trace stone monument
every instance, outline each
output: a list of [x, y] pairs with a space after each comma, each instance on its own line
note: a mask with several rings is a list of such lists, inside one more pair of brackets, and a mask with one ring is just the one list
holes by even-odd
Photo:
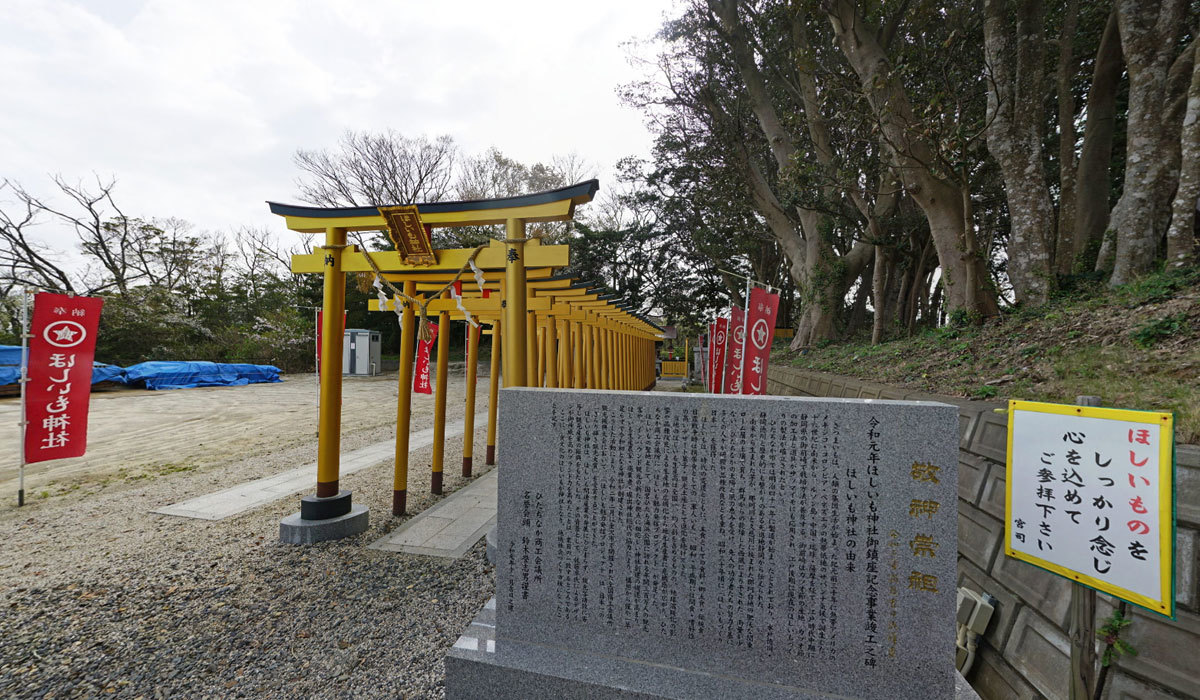
[[501, 401], [496, 595], [446, 657], [447, 698], [901, 698], [955, 698], [955, 650], [957, 409], [943, 403], [522, 389], [504, 389]]

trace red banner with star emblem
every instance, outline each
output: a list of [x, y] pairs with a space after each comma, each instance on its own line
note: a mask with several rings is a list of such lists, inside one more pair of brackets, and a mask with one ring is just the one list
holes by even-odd
[[746, 329], [744, 383], [743, 394], [765, 395], [767, 370], [780, 299], [779, 295], [760, 288], [756, 288], [751, 291], [747, 312]]
[[745, 332], [745, 313], [743, 309], [738, 307], [731, 307], [730, 314], [723, 385], [723, 393], [734, 395], [743, 393], [742, 378], [742, 372]]
[[710, 345], [711, 346], [712, 366], [711, 378], [709, 392], [721, 394], [722, 389], [725, 361], [725, 353], [728, 324], [728, 318], [718, 318], [715, 323], [715, 328]]
[[35, 294], [30, 334], [26, 389], [24, 450], [26, 463], [81, 456], [85, 453], [93, 362], [98, 326], [103, 300], [98, 298], [43, 293]]
[[419, 393], [432, 394], [430, 379], [430, 359], [431, 349], [438, 336], [438, 324], [429, 321], [430, 337], [428, 341], [422, 340], [418, 342], [416, 365], [416, 370], [414, 374], [414, 380], [413, 391]]

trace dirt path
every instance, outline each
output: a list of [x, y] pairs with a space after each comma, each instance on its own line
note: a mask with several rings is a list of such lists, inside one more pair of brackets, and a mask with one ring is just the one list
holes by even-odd
[[[314, 379], [310, 374], [275, 385], [165, 392], [122, 392], [96, 397], [91, 453], [71, 464], [34, 465], [34, 479], [84, 484], [34, 499], [18, 510], [11, 480], [0, 506], [0, 694], [4, 698], [358, 698], [441, 698], [444, 654], [493, 591], [493, 575], [480, 543], [459, 560], [448, 560], [372, 550], [366, 547], [407, 520], [390, 516], [393, 473], [389, 459], [344, 477], [342, 483], [370, 513], [369, 531], [351, 538], [304, 547], [278, 542], [279, 520], [298, 510], [297, 494], [217, 522], [157, 515], [155, 508], [314, 461], [315, 449]], [[346, 382], [342, 453], [394, 438], [394, 377]], [[430, 494], [431, 445], [410, 454], [409, 515], [414, 515], [441, 499]], [[445, 487], [447, 495], [469, 482], [461, 476], [461, 437], [446, 441]], [[432, 396], [414, 398], [414, 431], [431, 426]], [[447, 418], [462, 417], [463, 380], [452, 375]], [[16, 430], [0, 436], [9, 456], [15, 455]], [[0, 422], [15, 422], [15, 405], [4, 404]], [[474, 447], [479, 455], [487, 431], [477, 424]], [[152, 471], [162, 463], [183, 467]], [[489, 469], [478, 460], [477, 476]]]

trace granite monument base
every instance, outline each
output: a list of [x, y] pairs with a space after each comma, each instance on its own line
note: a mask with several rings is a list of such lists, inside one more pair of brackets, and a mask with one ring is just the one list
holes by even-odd
[[280, 541], [289, 544], [309, 544], [352, 536], [367, 531], [369, 523], [369, 515], [367, 505], [353, 505], [348, 513], [336, 517], [317, 520], [307, 520], [302, 518], [299, 512], [286, 517], [280, 521]]
[[[826, 700], [835, 696], [799, 687], [763, 683], [622, 657], [597, 654], [555, 645], [495, 639], [496, 599], [491, 598], [449, 652], [445, 661], [445, 697], [449, 700], [500, 700], [509, 699], [602, 700], [683, 699]], [[955, 676], [955, 700], [980, 700], [978, 696], [961, 675], [951, 669]]]

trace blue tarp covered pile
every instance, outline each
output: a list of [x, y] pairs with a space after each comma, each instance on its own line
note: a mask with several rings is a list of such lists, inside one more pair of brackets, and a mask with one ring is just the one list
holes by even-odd
[[97, 362], [93, 363], [92, 383], [94, 384], [105, 381], [110, 381], [120, 383], [126, 383], [125, 376], [125, 370], [118, 366]]
[[0, 345], [0, 366], [7, 366], [12, 365], [19, 366], [21, 358], [21, 346]]
[[[0, 345], [0, 386], [18, 383], [21, 354], [21, 346]], [[92, 384], [107, 381], [125, 384], [125, 370], [119, 367], [95, 361], [93, 365]]]
[[[125, 368], [98, 362], [93, 364], [92, 384], [106, 381], [132, 385], [145, 383], [146, 388], [158, 390], [207, 386], [235, 386], [265, 382], [280, 382], [280, 370], [274, 366], [237, 363], [226, 364], [203, 361], [188, 362], [178, 361], [156, 361], [141, 363]], [[0, 345], [0, 386], [18, 383], [21, 346]]]
[[155, 390], [199, 387], [204, 386], [236, 386], [262, 382], [279, 382], [280, 369], [269, 365], [239, 364], [227, 364], [202, 361], [152, 361], [136, 364], [125, 369], [126, 383], [144, 382], [146, 388]]

